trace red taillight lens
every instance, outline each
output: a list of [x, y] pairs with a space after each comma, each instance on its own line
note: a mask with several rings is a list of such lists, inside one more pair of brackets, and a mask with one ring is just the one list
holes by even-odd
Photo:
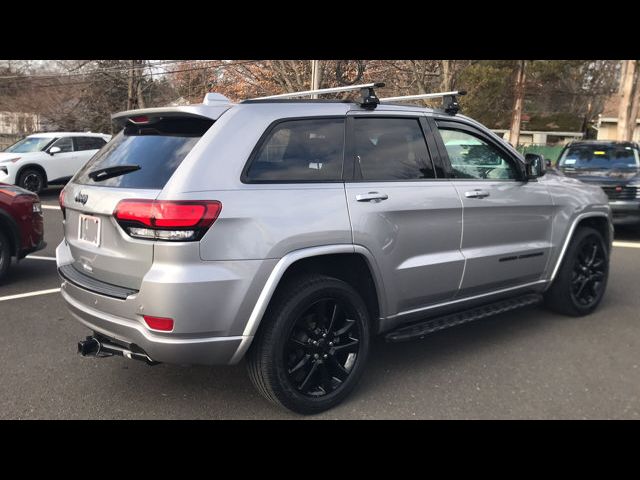
[[160, 240], [187, 241], [199, 239], [214, 222], [218, 217], [223, 205], [218, 201], [160, 201], [138, 200], [121, 200], [113, 213], [118, 222], [130, 235], [141, 238], [148, 238]]
[[139, 124], [144, 124], [149, 123], [149, 118], [148, 116], [140, 115], [142, 116], [138, 116], [130, 117], [129, 119], [132, 123]]
[[173, 330], [174, 323], [173, 319], [169, 318], [156, 317], [144, 315], [143, 317], [146, 323], [151, 329], [165, 331], [169, 331]]

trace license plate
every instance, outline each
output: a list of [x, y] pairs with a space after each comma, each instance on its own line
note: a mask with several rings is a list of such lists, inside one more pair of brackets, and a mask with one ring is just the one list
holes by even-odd
[[80, 214], [79, 219], [79, 231], [78, 236], [79, 240], [89, 243], [95, 246], [99, 246], [100, 242], [101, 224], [100, 218], [92, 216]]

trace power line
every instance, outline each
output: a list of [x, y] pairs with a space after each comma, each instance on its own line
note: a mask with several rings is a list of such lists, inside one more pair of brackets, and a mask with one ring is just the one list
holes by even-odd
[[[246, 61], [230, 63], [224, 63], [216, 65], [212, 65], [176, 70], [169, 70], [159, 73], [146, 73], [138, 76], [145, 77], [156, 75], [166, 75], [192, 71], [215, 69], [223, 69], [245, 64], [258, 63], [262, 62], [262, 60], [255, 60], [251, 61]], [[96, 80], [85, 80], [83, 81], [41, 85], [35, 84], [30, 86], [34, 88], [65, 87], [67, 86], [78, 85], [84, 85], [93, 83]], [[32, 80], [34, 77], [20, 77], [18, 78]]]

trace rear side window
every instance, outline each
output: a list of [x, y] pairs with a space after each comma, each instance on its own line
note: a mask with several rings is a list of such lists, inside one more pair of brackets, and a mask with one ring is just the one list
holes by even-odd
[[[213, 120], [197, 118], [185, 118], [171, 117], [143, 125], [135, 125], [128, 122], [124, 129], [119, 133], [80, 170], [72, 181], [79, 184], [125, 188], [162, 189], [183, 160], [213, 123]], [[92, 172], [113, 167], [125, 167], [136, 166], [141, 168], [102, 180], [94, 180], [89, 176]]]
[[245, 178], [250, 182], [282, 182], [341, 181], [344, 143], [344, 118], [325, 118], [283, 121], [279, 123], [268, 132], [264, 140], [260, 144], [246, 172]]
[[435, 178], [435, 174], [422, 131], [418, 119], [410, 118], [356, 118], [354, 125], [354, 151], [361, 175], [361, 179], [367, 181], [389, 181], [412, 180]]
[[104, 139], [97, 137], [75, 137], [74, 139], [76, 146], [76, 150], [79, 151], [93, 150], [97, 150], [101, 148], [105, 145], [106, 141]]

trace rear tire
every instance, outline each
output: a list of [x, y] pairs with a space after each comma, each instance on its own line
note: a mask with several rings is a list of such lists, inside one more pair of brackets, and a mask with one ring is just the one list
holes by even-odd
[[588, 227], [580, 227], [575, 233], [569, 245], [563, 262], [552, 285], [545, 294], [545, 305], [555, 312], [571, 316], [582, 316], [590, 314], [596, 309], [603, 297], [607, 285], [609, 266], [609, 253], [604, 239], [598, 230]]
[[284, 285], [270, 306], [257, 335], [248, 353], [247, 362], [249, 377], [259, 392], [272, 403], [302, 414], [314, 414], [332, 408], [346, 398], [356, 385], [362, 375], [368, 354], [370, 332], [368, 310], [363, 300], [349, 284], [335, 278], [314, 274], [306, 274], [294, 278]]
[[9, 239], [6, 234], [2, 231], [0, 231], [0, 283], [4, 280], [7, 274], [11, 261], [11, 250], [10, 246]]
[[42, 172], [36, 169], [29, 168], [20, 173], [17, 184], [22, 188], [33, 192], [39, 194], [45, 186], [45, 178]]

